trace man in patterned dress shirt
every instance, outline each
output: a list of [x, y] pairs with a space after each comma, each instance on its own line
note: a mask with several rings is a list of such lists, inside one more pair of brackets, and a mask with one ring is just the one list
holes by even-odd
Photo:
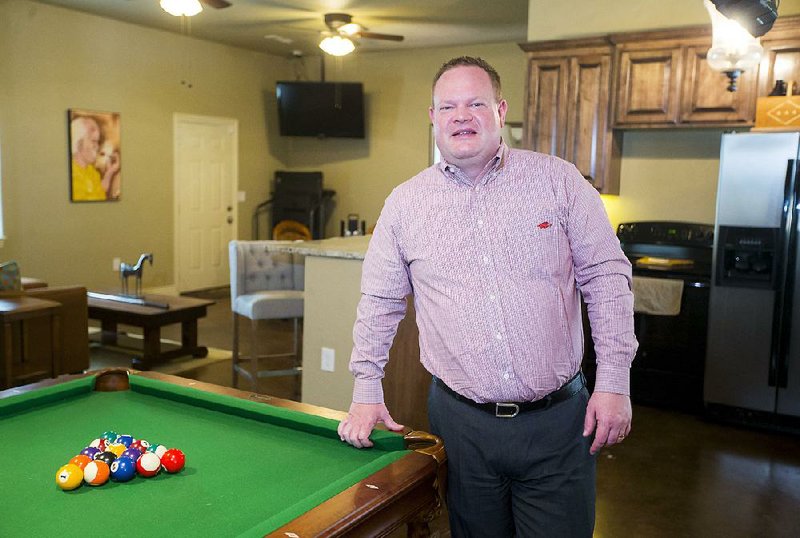
[[[590, 537], [593, 533], [595, 496], [595, 455], [601, 447], [621, 442], [630, 431], [629, 368], [637, 347], [634, 335], [630, 264], [622, 252], [597, 193], [572, 164], [552, 156], [508, 148], [500, 138], [507, 108], [496, 71], [480, 58], [460, 57], [445, 63], [434, 78], [433, 101], [429, 113], [443, 160], [394, 189], [385, 202], [365, 259], [350, 368], [356, 378], [349, 416], [338, 426], [341, 439], [357, 447], [372, 446], [368, 436], [379, 421], [392, 430], [402, 429], [384, 405], [381, 379], [398, 323], [405, 314], [405, 298], [413, 292], [422, 363], [434, 376], [427, 405], [432, 431], [443, 438], [448, 455], [448, 505], [452, 536]], [[580, 371], [583, 350], [580, 294], [586, 302], [597, 358], [597, 380], [590, 398]]]

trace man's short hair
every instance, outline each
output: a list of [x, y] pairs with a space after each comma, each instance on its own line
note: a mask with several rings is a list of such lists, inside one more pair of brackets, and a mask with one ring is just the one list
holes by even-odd
[[443, 64], [434, 77], [432, 87], [432, 93], [435, 88], [436, 84], [443, 74], [448, 71], [457, 67], [466, 66], [473, 66], [484, 70], [490, 78], [495, 93], [495, 97], [498, 102], [502, 99], [502, 94], [500, 77], [496, 70], [486, 61], [479, 57], [461, 56], [452, 59]]

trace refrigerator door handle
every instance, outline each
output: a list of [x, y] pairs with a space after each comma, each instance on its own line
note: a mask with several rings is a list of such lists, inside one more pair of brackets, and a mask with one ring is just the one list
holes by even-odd
[[783, 240], [781, 246], [780, 270], [775, 303], [775, 322], [773, 326], [773, 350], [771, 355], [769, 377], [769, 385], [786, 389], [788, 373], [790, 331], [792, 319], [795, 273], [797, 267], [795, 255], [797, 251], [798, 233], [798, 203], [800, 203], [800, 182], [798, 178], [800, 171], [796, 160], [792, 159], [787, 162], [787, 167], [782, 224]]

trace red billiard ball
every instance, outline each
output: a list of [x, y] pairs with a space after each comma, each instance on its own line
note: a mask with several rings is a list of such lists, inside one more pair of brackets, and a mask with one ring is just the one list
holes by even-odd
[[166, 451], [161, 458], [161, 464], [165, 471], [169, 473], [176, 473], [183, 469], [185, 462], [185, 456], [183, 452], [178, 449], [173, 448]]
[[143, 453], [136, 463], [136, 469], [138, 474], [143, 477], [150, 477], [155, 476], [159, 472], [161, 465], [159, 458], [153, 453]]

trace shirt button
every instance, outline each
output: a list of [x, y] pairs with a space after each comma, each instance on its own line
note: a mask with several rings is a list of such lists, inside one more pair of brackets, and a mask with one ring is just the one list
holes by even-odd
[[478, 220], [477, 223], [478, 228], [483, 227], [483, 222], [482, 220]]
[[503, 376], [504, 379], [507, 380], [510, 378], [510, 374], [509, 373], [505, 373]]
[[483, 262], [488, 265], [489, 263], [489, 258], [486, 256], [483, 257]]
[[489, 297], [490, 299], [490, 300], [494, 301], [496, 299], [496, 295], [492, 294], [491, 293]]
[[502, 340], [502, 334], [498, 332], [495, 336], [497, 340]]

